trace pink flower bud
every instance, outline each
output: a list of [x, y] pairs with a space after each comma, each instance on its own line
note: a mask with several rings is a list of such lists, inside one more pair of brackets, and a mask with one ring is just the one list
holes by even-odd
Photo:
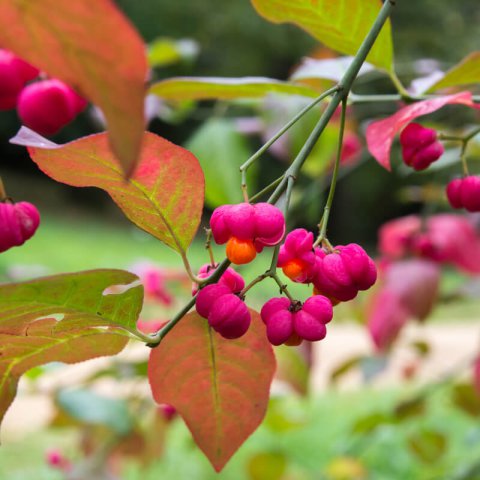
[[450, 203], [454, 208], [464, 208], [468, 211], [473, 212], [480, 212], [480, 176], [468, 176], [462, 179], [456, 179], [450, 182], [447, 186], [447, 196]]
[[5, 50], [0, 50], [0, 110], [8, 110], [16, 107], [18, 98], [26, 82], [34, 78], [39, 74], [38, 70], [9, 51]]
[[86, 101], [79, 96], [76, 92], [67, 85], [59, 80], [55, 79], [50, 79], [33, 83], [24, 88], [21, 93], [18, 100], [18, 113], [23, 123], [37, 132], [43, 135], [54, 135], [62, 128], [73, 120], [87, 105]]
[[197, 296], [196, 301], [196, 309], [199, 314], [200, 315], [205, 318], [208, 318], [211, 309], [214, 302], [218, 299], [225, 295], [232, 293], [230, 289], [225, 285], [219, 284], [214, 284], [208, 285], [200, 290]]
[[230, 293], [225, 295], [220, 296], [211, 306], [208, 317], [208, 321], [211, 327], [215, 329], [219, 334], [228, 339], [235, 339], [241, 337], [247, 332], [251, 322], [251, 315], [246, 305], [240, 298]]
[[444, 149], [441, 143], [437, 141], [437, 134], [435, 130], [423, 127], [422, 125], [415, 123], [410, 123], [405, 127], [400, 136], [400, 141], [402, 148], [402, 154], [404, 162], [416, 170], [421, 170], [425, 169], [433, 162], [439, 158], [443, 154]]
[[32, 237], [39, 225], [40, 221], [40, 216], [36, 207], [30, 203], [26, 202], [20, 202], [15, 204], [7, 203], [0, 203], [0, 252], [3, 252], [14, 246], [19, 246]]

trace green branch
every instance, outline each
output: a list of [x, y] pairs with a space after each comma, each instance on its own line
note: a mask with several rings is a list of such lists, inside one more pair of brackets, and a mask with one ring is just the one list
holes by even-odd
[[[374, 23], [359, 49], [355, 57], [342, 78], [339, 84], [325, 92], [307, 107], [311, 107], [333, 93], [332, 98], [304, 145], [277, 185], [268, 202], [275, 205], [286, 190], [286, 207], [288, 207], [294, 184], [305, 161], [339, 105], [347, 100], [352, 85], [382, 28], [388, 18], [395, 3], [394, 0], [387, 0], [383, 5]], [[150, 336], [141, 335], [137, 337], [143, 341], [146, 336], [148, 340], [147, 345], [153, 348], [157, 346], [161, 341], [190, 310], [195, 305], [196, 295], [175, 315], [171, 321], [155, 334]], [[246, 200], [248, 198], [245, 179], [247, 169], [258, 157], [299, 119], [306, 113], [304, 108], [257, 152], [241, 166], [242, 178], [242, 187]], [[290, 296], [275, 271], [278, 255], [280, 245], [276, 245], [268, 275], [276, 281], [282, 292]], [[226, 258], [209, 278], [201, 281], [205, 285], [216, 282], [231, 263]]]

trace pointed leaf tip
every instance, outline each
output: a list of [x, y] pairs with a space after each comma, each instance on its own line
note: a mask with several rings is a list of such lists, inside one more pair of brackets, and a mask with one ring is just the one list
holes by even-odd
[[148, 375], [154, 399], [158, 403], [172, 404], [184, 419], [197, 444], [207, 457], [217, 472], [221, 470], [235, 452], [256, 429], [264, 418], [268, 402], [270, 386], [275, 370], [275, 358], [258, 313], [252, 311], [252, 325], [244, 336], [235, 340], [226, 340], [209, 328], [207, 321], [194, 312], [187, 315], [182, 319], [157, 348], [152, 350], [149, 362]]

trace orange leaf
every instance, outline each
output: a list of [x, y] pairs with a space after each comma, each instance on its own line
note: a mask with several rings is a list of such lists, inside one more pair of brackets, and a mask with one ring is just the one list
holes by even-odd
[[144, 97], [146, 89], [147, 64], [144, 43], [130, 23], [110, 0], [46, 0], [24, 1], [0, 0], [0, 16], [2, 24], [0, 31], [0, 44], [52, 76], [63, 80], [100, 107], [107, 120], [112, 148], [128, 176], [133, 172], [140, 150], [144, 124]]
[[151, 353], [148, 373], [155, 402], [172, 404], [184, 419], [192, 434], [196, 443], [209, 459], [216, 471], [220, 471], [235, 452], [263, 420], [267, 407], [270, 386], [275, 369], [275, 358], [258, 313], [252, 311], [252, 324], [247, 334], [237, 340], [227, 340], [209, 328], [207, 321], [195, 313], [188, 314]]
[[31, 157], [41, 170], [56, 181], [79, 187], [93, 186], [106, 190], [129, 219], [138, 226], [183, 255], [196, 233], [202, 214], [204, 195], [204, 175], [197, 159], [191, 152], [149, 132], [145, 132], [140, 160], [133, 176], [125, 181], [121, 168], [110, 150], [105, 133], [88, 136], [63, 145], [55, 144], [23, 126], [11, 143], [28, 146]]

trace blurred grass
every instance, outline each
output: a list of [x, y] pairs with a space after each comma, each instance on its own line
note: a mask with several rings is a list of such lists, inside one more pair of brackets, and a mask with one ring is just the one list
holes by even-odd
[[[195, 445], [184, 423], [178, 419], [173, 422], [168, 432], [164, 456], [145, 468], [131, 460], [125, 467], [120, 480], [156, 480], [161, 478], [171, 480], [238, 480], [259, 478], [248, 474], [252, 459], [261, 454], [270, 453], [286, 460], [287, 469], [282, 479], [297, 480], [315, 480], [329, 478], [325, 474], [336, 459], [347, 457], [358, 462], [367, 473], [364, 478], [370, 480], [433, 480], [452, 478], [454, 473], [480, 457], [480, 425], [451, 406], [445, 391], [439, 391], [430, 398], [428, 408], [425, 413], [397, 424], [384, 425], [368, 435], [352, 434], [352, 427], [358, 419], [374, 412], [388, 412], [396, 405], [400, 397], [405, 395], [405, 389], [384, 391], [366, 390], [345, 394], [331, 392], [315, 398], [282, 397], [272, 400], [267, 419], [242, 447], [219, 475], [215, 474], [208, 462]], [[17, 442], [4, 444], [0, 450], [0, 478], [8, 480], [57, 480], [58, 474], [44, 466], [44, 451], [49, 448], [62, 448], [66, 454], [75, 454], [71, 447], [74, 434], [69, 430], [32, 434]], [[442, 434], [448, 441], [445, 454], [430, 462], [422, 462], [410, 452], [407, 445], [408, 437], [424, 428], [432, 429]]]

